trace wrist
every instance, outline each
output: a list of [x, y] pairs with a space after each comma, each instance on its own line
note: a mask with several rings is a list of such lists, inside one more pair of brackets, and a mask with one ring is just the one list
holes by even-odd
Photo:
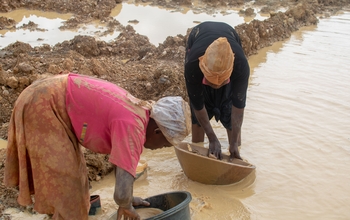
[[238, 149], [238, 144], [236, 141], [235, 143], [231, 143], [229, 146], [229, 148], [233, 150]]
[[123, 208], [128, 209], [131, 207], [132, 207], [133, 197], [127, 197], [129, 198], [125, 197], [122, 198], [118, 197], [120, 198], [115, 198], [115, 201], [119, 207]]
[[217, 142], [218, 140], [218, 139], [215, 134], [208, 135], [207, 133], [207, 135], [208, 141], [211, 142]]
[[119, 208], [128, 209], [132, 208], [132, 203], [128, 203], [130, 204], [118, 204]]

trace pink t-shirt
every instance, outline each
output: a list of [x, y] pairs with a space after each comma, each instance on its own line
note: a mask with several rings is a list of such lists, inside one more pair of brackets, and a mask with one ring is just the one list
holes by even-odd
[[141, 155], [146, 138], [146, 129], [149, 119], [149, 110], [136, 105], [130, 100], [131, 95], [123, 89], [109, 82], [86, 76], [70, 73], [67, 81], [66, 108], [72, 124], [75, 133], [81, 144], [85, 147], [95, 152], [105, 154], [110, 154], [109, 161], [115, 165], [125, 170], [135, 177], [136, 174], [136, 168]]

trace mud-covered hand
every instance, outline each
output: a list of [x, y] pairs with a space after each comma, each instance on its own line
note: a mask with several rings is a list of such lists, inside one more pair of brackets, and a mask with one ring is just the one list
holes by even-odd
[[[122, 220], [120, 219], [129, 220], [140, 220], [140, 217], [136, 211], [132, 204], [134, 203], [133, 190], [134, 176], [132, 175], [127, 171], [117, 166], [115, 166], [115, 177], [116, 175], [115, 181], [114, 200], [119, 207], [117, 213], [117, 220]], [[136, 202], [142, 202], [138, 198]]]
[[138, 206], [140, 205], [145, 206], [149, 206], [150, 204], [150, 203], [143, 199], [139, 197], [133, 197], [132, 205], [134, 206]]
[[138, 213], [137, 213], [132, 205], [131, 205], [127, 207], [119, 207], [117, 213], [117, 220], [141, 220], [141, 219]]
[[220, 159], [220, 160], [222, 159], [221, 150], [221, 146], [220, 142], [216, 139], [215, 141], [210, 141], [209, 143], [209, 147], [208, 156], [211, 157], [215, 157], [216, 159]]
[[239, 159], [243, 160], [242, 159], [239, 152], [238, 148], [238, 144], [236, 143], [229, 146], [231, 147], [229, 149], [230, 153], [230, 161], [231, 161], [235, 158]]

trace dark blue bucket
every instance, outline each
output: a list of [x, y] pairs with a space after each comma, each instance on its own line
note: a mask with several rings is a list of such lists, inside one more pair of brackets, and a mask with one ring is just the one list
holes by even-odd
[[135, 209], [140, 208], [156, 208], [165, 211], [155, 216], [145, 219], [148, 220], [161, 220], [159, 219], [166, 220], [190, 220], [190, 211], [189, 204], [192, 198], [190, 193], [185, 191], [177, 191], [161, 194], [144, 199], [149, 202], [151, 206], [135, 206]]

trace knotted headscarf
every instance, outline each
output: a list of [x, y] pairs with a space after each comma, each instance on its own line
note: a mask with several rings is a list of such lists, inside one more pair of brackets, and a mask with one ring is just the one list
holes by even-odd
[[210, 44], [206, 50], [203, 56], [199, 57], [199, 66], [205, 77], [208, 81], [216, 85], [220, 85], [226, 80], [230, 77], [233, 70], [234, 60], [234, 54], [229, 43], [225, 37], [220, 37]]

